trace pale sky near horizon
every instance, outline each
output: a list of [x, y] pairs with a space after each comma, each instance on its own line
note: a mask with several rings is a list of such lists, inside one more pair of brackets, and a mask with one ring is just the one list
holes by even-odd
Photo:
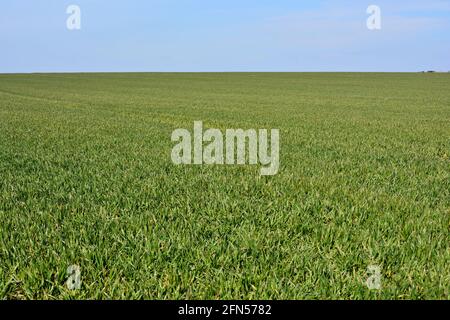
[[[385, 72], [433, 70], [450, 72], [450, 0], [372, 0], [368, 1], [354, 0], [332, 1], [268, 0], [152, 0], [148, 1], [62, 0], [2, 0], [0, 6], [0, 73], [18, 72], [173, 71], [379, 71]], [[381, 7], [381, 30], [368, 30], [366, 26], [367, 14], [366, 9], [370, 4]], [[67, 8], [71, 3], [81, 8], [81, 30], [67, 30]]]

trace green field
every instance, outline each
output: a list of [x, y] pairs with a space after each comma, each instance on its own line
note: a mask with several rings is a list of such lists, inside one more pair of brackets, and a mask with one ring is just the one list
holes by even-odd
[[[89, 299], [93, 298], [172, 299], [350, 299], [450, 299], [450, 74], [265, 73], [105, 73], [101, 74], [32, 74], [0, 75], [0, 299]], [[259, 176], [259, 166], [174, 165], [171, 160], [171, 132], [177, 128], [192, 129], [194, 120], [202, 120], [205, 128], [280, 129], [280, 170], [276, 176]], [[78, 291], [66, 288], [67, 267], [74, 264], [81, 267], [82, 286]], [[368, 265], [381, 266], [381, 290], [369, 290], [365, 283]]]

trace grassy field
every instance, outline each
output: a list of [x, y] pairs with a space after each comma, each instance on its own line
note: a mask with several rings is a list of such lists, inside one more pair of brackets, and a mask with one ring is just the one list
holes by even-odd
[[[239, 73], [181, 74], [56, 74], [0, 75], [0, 299], [42, 298], [235, 299], [314, 299], [319, 298], [450, 299], [450, 74], [377, 74]], [[171, 163], [171, 132], [177, 128], [192, 129], [194, 120], [202, 120], [205, 128], [280, 129], [280, 170], [276, 176], [259, 176], [259, 166], [177, 166]], [[369, 290], [365, 283], [368, 265], [381, 266], [382, 290]], [[66, 288], [67, 267], [74, 264], [80, 266], [82, 283], [80, 291]]]

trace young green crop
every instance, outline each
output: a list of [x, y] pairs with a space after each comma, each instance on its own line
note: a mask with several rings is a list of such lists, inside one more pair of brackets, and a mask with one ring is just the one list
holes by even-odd
[[[13, 299], [127, 298], [140, 299], [332, 299], [448, 299], [450, 278], [450, 74], [266, 73], [107, 73], [101, 74], [32, 74], [0, 75], [0, 298]], [[178, 128], [190, 128], [199, 119], [205, 128], [275, 128], [280, 130], [280, 168], [275, 176], [260, 176], [258, 166], [174, 165], [171, 160], [171, 132]], [[365, 283], [370, 264], [381, 267], [381, 290], [369, 290]], [[67, 268], [72, 265], [80, 266], [81, 289], [69, 290], [67, 286]]]

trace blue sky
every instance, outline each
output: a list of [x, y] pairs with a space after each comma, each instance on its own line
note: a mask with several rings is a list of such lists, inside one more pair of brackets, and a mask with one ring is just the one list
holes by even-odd
[[[450, 0], [345, 0], [341, 1], [261, 0], [161, 0], [139, 1], [73, 0], [69, 1], [53, 0], [2, 0], [0, 6], [0, 72], [160, 71], [410, 71], [431, 70], [450, 71]], [[73, 3], [81, 8], [81, 30], [67, 30], [66, 25], [67, 15], [66, 8]], [[366, 28], [367, 7], [373, 4], [381, 8], [381, 30], [371, 31]]]

